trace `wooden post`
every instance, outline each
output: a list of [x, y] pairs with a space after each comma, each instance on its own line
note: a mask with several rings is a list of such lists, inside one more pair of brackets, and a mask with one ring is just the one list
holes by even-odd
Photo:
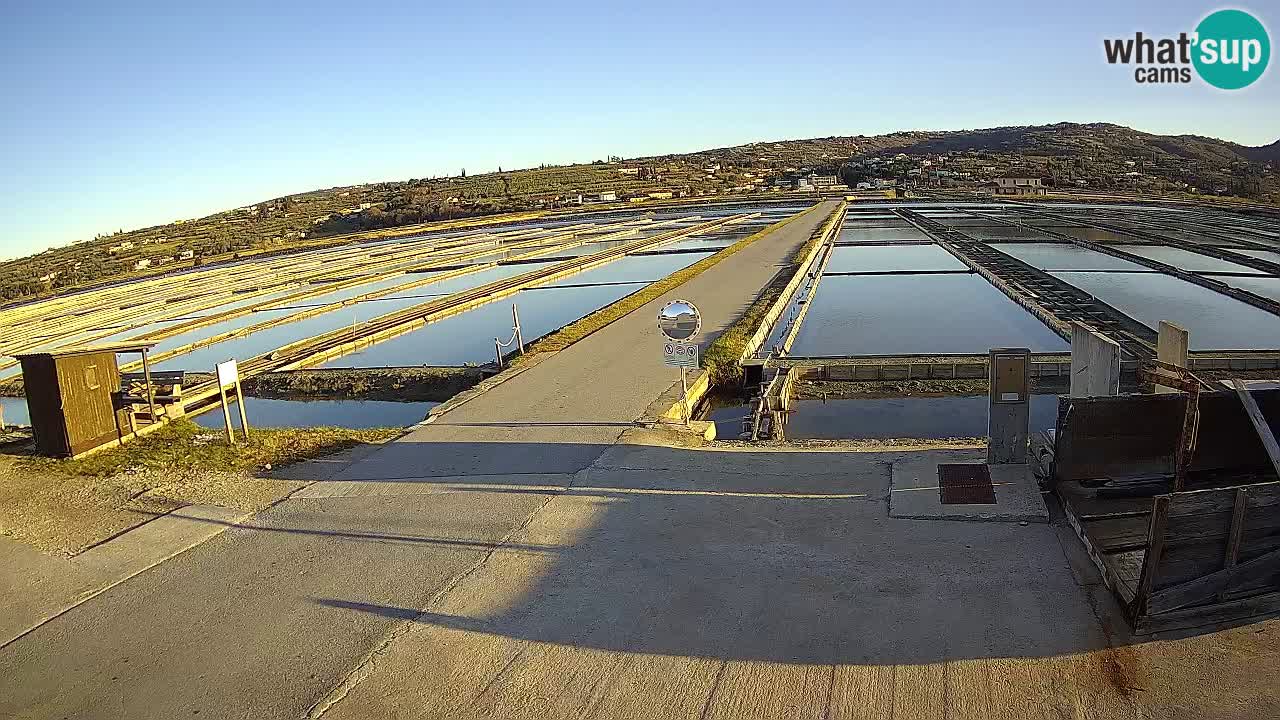
[[1120, 347], [1116, 342], [1083, 323], [1076, 321], [1072, 323], [1070, 397], [1089, 397], [1114, 396], [1119, 394], [1120, 364]]
[[155, 407], [154, 398], [154, 390], [149, 369], [148, 352], [145, 347], [141, 351], [144, 374], [144, 379], [146, 384], [147, 394], [151, 423], [158, 423], [158, 418]]
[[500, 340], [495, 337], [495, 342], [496, 364], [498, 370], [503, 370], [502, 346]]
[[1246, 384], [1241, 379], [1233, 379], [1232, 383], [1257, 434], [1270, 460], [1274, 470], [1280, 475], [1280, 445], [1272, 432], [1268, 422], [1250, 392]]
[[1147, 613], [1147, 603], [1157, 575], [1163, 554], [1171, 499], [1172, 495], [1161, 495], [1154, 498], [1148, 533], [1148, 546], [1141, 570], [1136, 594], [1131, 606], [1133, 620]]
[[232, 425], [231, 416], [229, 410], [226, 392], [226, 387], [220, 384], [219, 391], [225, 426], [226, 437], [229, 445], [235, 445], [235, 440]]
[[249, 437], [249, 427], [247, 422], [247, 418], [245, 406], [245, 402], [238, 374], [234, 385], [242, 429], [243, 438], [247, 441]]
[[[1175, 324], [1160, 320], [1158, 333], [1157, 352], [1157, 360], [1169, 364], [1184, 368], [1189, 367], [1189, 334], [1187, 330]], [[1156, 385], [1155, 393], [1162, 394], [1181, 392], [1174, 388]]]
[[687, 402], [688, 392], [686, 374], [686, 370], [683, 366], [680, 368], [682, 392], [681, 400], [682, 414], [684, 419], [684, 423], [687, 427], [690, 422], [690, 416], [691, 412]]

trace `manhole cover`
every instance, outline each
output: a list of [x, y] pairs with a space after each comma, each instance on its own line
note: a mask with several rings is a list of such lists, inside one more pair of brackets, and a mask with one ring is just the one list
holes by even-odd
[[996, 500], [988, 466], [984, 464], [938, 464], [941, 504], [994, 504]]

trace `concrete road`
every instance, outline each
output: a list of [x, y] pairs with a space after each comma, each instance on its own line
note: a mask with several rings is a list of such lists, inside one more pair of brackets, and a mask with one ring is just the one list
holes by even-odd
[[[1280, 667], [1280, 623], [1258, 623], [1222, 633], [1138, 642], [1127, 637], [1106, 592], [1057, 525], [894, 519], [887, 514], [890, 477], [902, 455], [811, 450], [697, 450], [668, 446], [662, 434], [631, 425], [677, 377], [658, 363], [655, 302], [237, 528], [125, 582], [0, 650], [0, 718], [559, 718], [1247, 718], [1280, 716], [1274, 668]], [[820, 218], [811, 215], [733, 257], [674, 293], [700, 303], [712, 334], [734, 317]]]
[[[602, 454], [678, 376], [659, 362], [655, 302], [468, 404], [350, 468], [343, 476], [387, 491], [294, 499], [77, 607], [0, 650], [0, 717], [300, 717], [408, 621], [404, 614], [359, 613], [334, 601], [352, 597], [388, 607], [421, 608], [484, 560], [577, 473]], [[679, 291], [701, 305], [710, 337], [738, 317], [785, 259], [835, 207], [831, 202], [729, 258]], [[454, 480], [448, 488], [435, 481], [430, 494], [404, 479]]]
[[571, 473], [584, 469], [636, 421], [653, 401], [679, 380], [679, 371], [661, 364], [661, 335], [657, 328], [657, 312], [669, 301], [680, 297], [698, 305], [703, 317], [703, 348], [744, 313], [759, 292], [838, 204], [830, 201], [735, 254], [671, 292], [584, 339], [483, 396], [447, 414], [434, 424], [416, 431], [349, 470], [338, 479], [373, 480], [499, 475], [524, 472]]
[[890, 519], [888, 501], [892, 467], [930, 455], [935, 462], [978, 461], [984, 451], [866, 453], [814, 450], [709, 451], [659, 447], [639, 431], [629, 431], [487, 560], [422, 612], [352, 594], [323, 601], [357, 615], [414, 619], [316, 708], [326, 720], [381, 718], [733, 718], [737, 719], [992, 718], [1256, 718], [1280, 716], [1275, 668], [1280, 666], [1280, 623], [1272, 621], [1211, 634], [1138, 641], [1127, 636], [1118, 609], [1084, 557], [1069, 565], [1061, 543], [1076, 541], [1061, 524]]
[[[570, 491], [557, 496], [503, 548], [414, 621], [325, 713], [324, 718], [788, 718], [985, 718], [1137, 717], [1129, 693], [1098, 666], [1108, 639], [1065, 565], [1055, 531], [1046, 524], [893, 520], [887, 514], [891, 454], [833, 452], [712, 452], [620, 445], [610, 449]], [[329, 599], [356, 615], [411, 616], [414, 609], [383, 605], [358, 595]]]

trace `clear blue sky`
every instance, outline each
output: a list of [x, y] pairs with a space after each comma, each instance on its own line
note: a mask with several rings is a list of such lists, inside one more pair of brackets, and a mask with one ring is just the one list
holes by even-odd
[[[345, 184], [520, 167], [689, 150], [763, 140], [918, 129], [953, 129], [1066, 121], [1110, 121], [1156, 132], [1204, 134], [1255, 145], [1273, 142], [1280, 133], [1277, 68], [1246, 90], [1228, 94], [1203, 86], [1137, 86], [1130, 71], [1103, 62], [1102, 37], [1187, 32], [1216, 5], [1174, 2], [721, 2], [392, 2], [140, 3], [15, 0], [6, 4], [0, 35], [0, 209], [6, 219], [0, 256], [10, 257], [108, 232], [192, 217], [293, 192]], [[1280, 11], [1252, 8], [1276, 34]]]

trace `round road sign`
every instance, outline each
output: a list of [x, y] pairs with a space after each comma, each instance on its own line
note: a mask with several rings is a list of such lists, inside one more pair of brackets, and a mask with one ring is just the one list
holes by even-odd
[[694, 336], [699, 332], [701, 324], [700, 312], [696, 306], [685, 300], [675, 300], [668, 303], [663, 307], [658, 316], [658, 327], [665, 337], [674, 341], [684, 341]]

